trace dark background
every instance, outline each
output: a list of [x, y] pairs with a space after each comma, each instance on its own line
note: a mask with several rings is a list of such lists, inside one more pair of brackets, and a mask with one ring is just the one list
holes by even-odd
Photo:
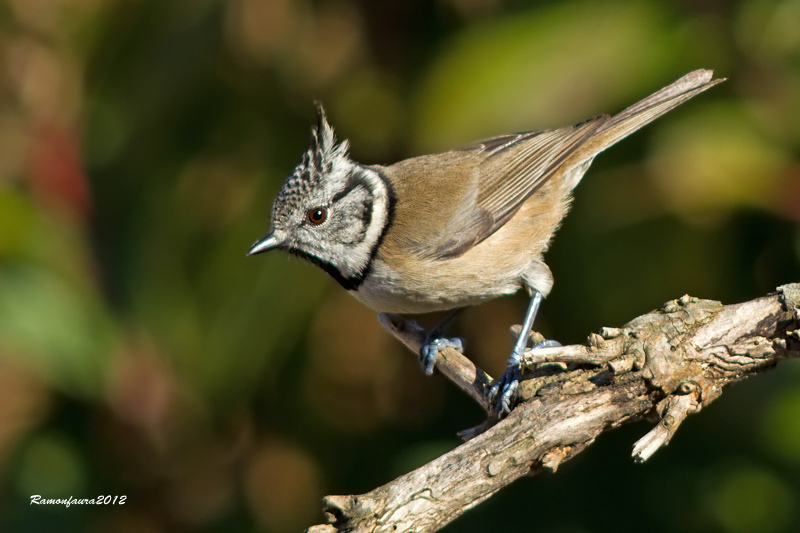
[[[800, 0], [611, 1], [405, 0], [399, 2], [278, 0], [0, 0], [0, 528], [4, 531], [297, 531], [322, 521], [321, 496], [366, 492], [458, 445], [457, 431], [480, 423], [481, 412], [439, 376], [424, 378], [414, 358], [381, 330], [375, 316], [313, 266], [280, 254], [245, 258], [247, 248], [267, 231], [271, 201], [307, 147], [315, 98], [325, 102], [331, 122], [361, 163], [386, 163], [502, 133], [565, 126], [603, 112], [618, 111], [697, 67], [709, 68], [730, 80], [689, 102], [599, 157], [576, 192], [574, 207], [547, 257], [557, 280], [536, 327], [564, 343], [580, 342], [602, 326], [616, 326], [684, 294], [732, 303], [763, 295], [783, 283], [800, 281]], [[446, 528], [454, 532], [798, 531], [800, 514], [800, 366], [784, 362], [779, 368], [734, 387], [702, 415], [690, 418], [670, 445], [642, 466], [631, 463], [631, 446], [649, 427], [642, 422], [604, 436], [585, 453], [553, 474], [517, 482]], [[527, 302], [520, 294], [469, 310], [458, 325], [474, 361], [497, 376], [511, 347], [508, 325], [520, 322]], [[128, 496], [124, 506], [30, 506], [33, 493], [48, 498]]]

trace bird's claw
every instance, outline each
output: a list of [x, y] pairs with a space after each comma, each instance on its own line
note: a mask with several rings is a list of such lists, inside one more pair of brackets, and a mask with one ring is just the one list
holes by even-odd
[[[504, 374], [495, 383], [490, 390], [488, 396], [490, 403], [494, 403], [494, 409], [500, 419], [509, 413], [518, 388], [521, 375], [521, 365], [518, 357], [512, 356]], [[544, 340], [531, 347], [532, 350], [562, 346], [558, 341], [552, 340]]]
[[512, 364], [507, 366], [506, 370], [501, 378], [497, 380], [490, 390], [489, 395], [490, 402], [494, 402], [494, 409], [500, 419], [511, 411], [511, 404], [517, 391], [521, 374], [520, 364]]
[[562, 347], [561, 343], [555, 340], [544, 340], [534, 345], [531, 349], [533, 350], [547, 348]]
[[462, 338], [434, 338], [423, 345], [420, 349], [419, 355], [421, 364], [426, 375], [431, 376], [433, 372], [436, 360], [440, 352], [447, 348], [452, 348], [462, 353], [464, 350]]

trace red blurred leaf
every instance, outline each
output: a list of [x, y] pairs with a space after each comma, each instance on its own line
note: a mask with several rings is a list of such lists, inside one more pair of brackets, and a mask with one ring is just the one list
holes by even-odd
[[91, 212], [91, 199], [76, 132], [71, 128], [52, 122], [41, 124], [35, 129], [32, 141], [29, 174], [33, 197], [37, 203], [46, 208], [53, 207], [64, 208], [77, 219], [85, 222]]

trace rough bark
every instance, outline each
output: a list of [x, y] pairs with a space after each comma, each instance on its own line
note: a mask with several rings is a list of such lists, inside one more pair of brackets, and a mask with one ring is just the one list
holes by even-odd
[[[599, 434], [627, 422], [644, 418], [658, 420], [657, 425], [633, 446], [633, 459], [642, 462], [670, 441], [683, 420], [720, 396], [725, 386], [772, 367], [781, 359], [800, 356], [800, 283], [780, 287], [776, 293], [744, 303], [725, 306], [718, 302], [685, 296], [667, 303], [659, 310], [640, 316], [621, 328], [605, 328], [598, 334], [591, 334], [586, 344], [529, 351], [524, 358], [527, 369], [520, 384], [517, 407], [500, 422], [491, 415], [482, 426], [463, 432], [466, 442], [443, 456], [364, 495], [329, 496], [324, 499], [324, 510], [331, 524], [310, 527], [312, 533], [343, 531], [373, 532], [394, 531], [428, 532], [437, 530], [516, 479], [546, 469], [552, 471], [590, 445]], [[492, 379], [459, 353], [448, 349], [441, 354], [435, 367], [490, 413], [485, 394]], [[396, 316], [382, 315], [382, 324], [416, 354], [425, 334], [416, 324]]]

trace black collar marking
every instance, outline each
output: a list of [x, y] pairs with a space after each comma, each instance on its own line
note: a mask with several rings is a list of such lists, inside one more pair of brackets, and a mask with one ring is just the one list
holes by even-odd
[[293, 248], [286, 248], [289, 253], [298, 257], [305, 259], [321, 268], [337, 281], [345, 290], [356, 290], [364, 282], [364, 277], [361, 272], [356, 276], [347, 278], [333, 265], [303, 251]]

